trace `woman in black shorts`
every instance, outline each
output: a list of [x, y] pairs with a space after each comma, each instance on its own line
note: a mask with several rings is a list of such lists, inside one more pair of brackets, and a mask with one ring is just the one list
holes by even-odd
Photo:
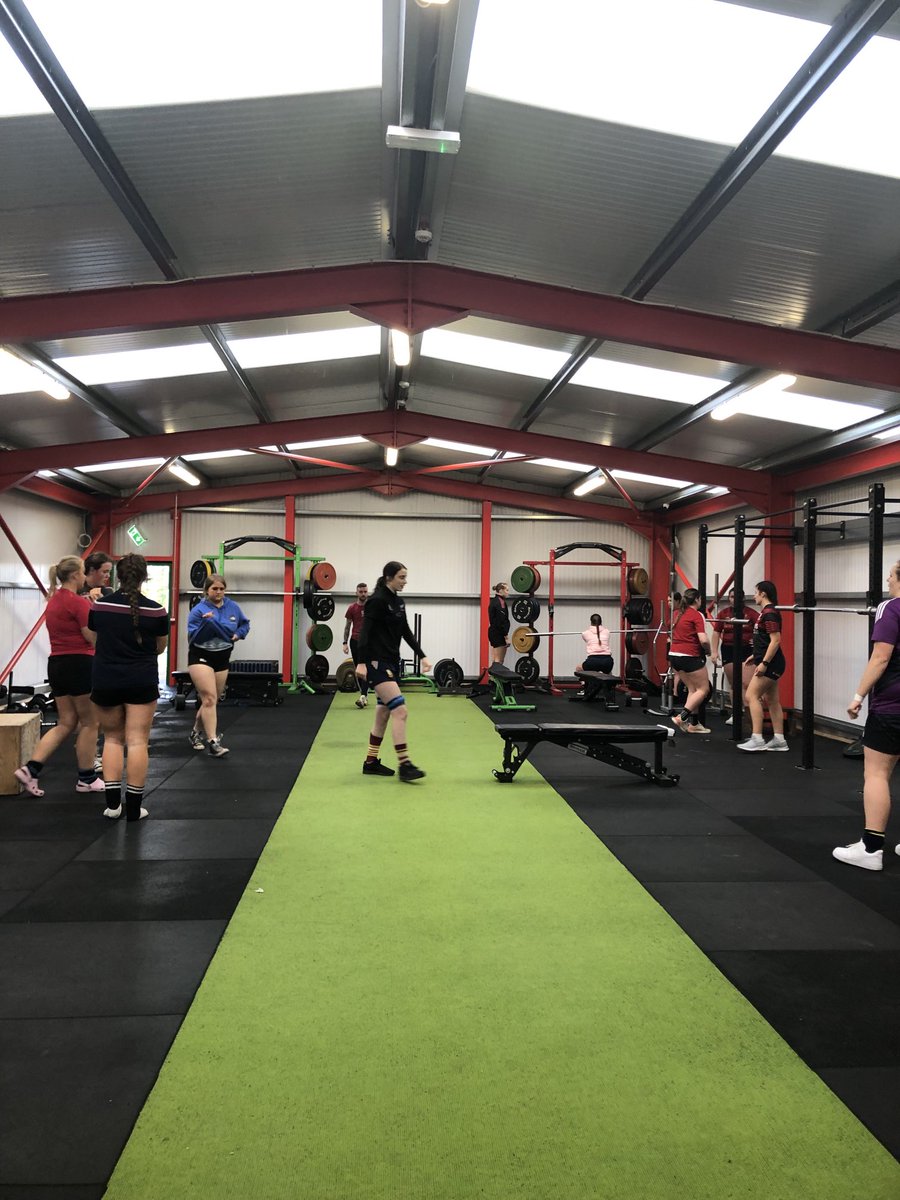
[[[747, 687], [747, 700], [752, 722], [752, 736], [737, 746], [744, 751], [787, 751], [788, 747], [783, 734], [784, 720], [777, 684], [784, 672], [786, 663], [782, 648], [781, 636], [782, 624], [781, 615], [777, 610], [777, 591], [773, 581], [765, 580], [756, 584], [755, 603], [762, 607], [754, 627], [751, 654], [745, 661], [754, 663], [754, 673]], [[764, 698], [767, 704], [774, 737], [767, 743], [762, 734], [764, 717], [763, 702]]]
[[84, 563], [76, 556], [67, 556], [49, 570], [50, 594], [46, 610], [46, 623], [50, 641], [50, 656], [48, 660], [48, 678], [58, 714], [57, 724], [41, 738], [31, 758], [15, 771], [15, 776], [31, 795], [40, 796], [44, 794], [37, 781], [45, 762], [77, 728], [78, 732], [75, 745], [78, 768], [77, 792], [103, 792], [104, 786], [94, 766], [99, 716], [90, 699], [95, 636], [88, 627], [91, 604], [87, 597], [79, 594], [85, 582]]
[[189, 653], [188, 658], [189, 673], [198, 695], [200, 702], [190, 740], [193, 749], [203, 751], [204, 745], [200, 725], [207, 736], [209, 753], [214, 757], [223, 757], [229, 752], [217, 734], [217, 700], [224, 696], [232, 651], [236, 641], [245, 638], [250, 628], [249, 620], [235, 602], [226, 596], [227, 583], [223, 575], [209, 575], [204, 584], [205, 599], [191, 609], [188, 620]]
[[508, 586], [505, 582], [494, 584], [493, 590], [494, 594], [488, 604], [488, 639], [491, 650], [491, 664], [503, 664], [505, 659], [509, 644], [508, 636], [510, 627], [510, 621], [507, 604]]
[[117, 591], [96, 601], [89, 614], [89, 627], [97, 634], [92, 699], [100, 713], [100, 726], [104, 735], [103, 768], [107, 805], [103, 815], [113, 820], [121, 816], [123, 782], [126, 818], [130, 823], [148, 816], [142, 804], [149, 754], [149, 735], [158, 699], [157, 657], [165, 652], [168, 641], [169, 619], [166, 609], [140, 592], [147, 577], [146, 561], [140, 554], [126, 554], [117, 562]]
[[358, 650], [360, 661], [357, 667], [357, 675], [368, 680], [369, 685], [376, 693], [377, 703], [367, 756], [361, 771], [367, 775], [394, 776], [394, 770], [381, 763], [378, 755], [389, 720], [395, 749], [398, 758], [400, 782], [410, 782], [425, 777], [425, 772], [410, 762], [406, 737], [407, 709], [398, 681], [400, 674], [400, 642], [402, 637], [421, 659], [421, 669], [424, 674], [432, 668], [409, 627], [401, 594], [407, 582], [407, 568], [401, 563], [393, 561], [386, 564], [373, 593], [366, 603]]

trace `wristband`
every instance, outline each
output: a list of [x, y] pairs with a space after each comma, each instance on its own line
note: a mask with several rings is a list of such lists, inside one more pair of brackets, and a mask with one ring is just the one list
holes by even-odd
[[861, 703], [864, 701], [864, 697], [858, 693], [855, 693], [853, 699], [853, 703]]

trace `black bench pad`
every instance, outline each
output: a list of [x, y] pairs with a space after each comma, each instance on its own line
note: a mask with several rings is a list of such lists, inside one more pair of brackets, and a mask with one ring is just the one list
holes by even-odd
[[499, 735], [510, 740], [528, 740], [535, 737], [566, 737], [576, 740], [592, 740], [602, 742], [665, 742], [675, 731], [661, 726], [574, 724], [549, 723], [531, 724], [500, 722], [494, 726]]

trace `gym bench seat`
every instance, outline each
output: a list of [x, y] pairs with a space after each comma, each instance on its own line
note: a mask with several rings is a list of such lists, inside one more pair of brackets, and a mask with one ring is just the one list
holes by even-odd
[[[492, 771], [498, 782], [510, 783], [535, 746], [542, 742], [565, 747], [651, 781], [659, 786], [675, 786], [681, 776], [668, 773], [663, 763], [663, 746], [675, 731], [665, 726], [610, 725], [500, 722], [495, 725], [496, 732], [504, 739], [503, 769]], [[653, 764], [621, 749], [622, 744], [651, 743], [655, 749]]]
[[[615, 690], [622, 682], [622, 678], [607, 673], [581, 670], [574, 671], [575, 678], [581, 680], [584, 692], [570, 697], [570, 702], [598, 702], [602, 704], [606, 711], [614, 712], [619, 710], [619, 706], [616, 701]], [[630, 705], [630, 695], [627, 699]]]

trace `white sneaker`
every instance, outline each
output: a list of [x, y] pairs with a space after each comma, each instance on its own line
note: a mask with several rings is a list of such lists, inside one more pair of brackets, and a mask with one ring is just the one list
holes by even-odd
[[883, 867], [883, 853], [881, 849], [873, 852], [866, 851], [864, 842], [861, 840], [850, 845], [833, 849], [833, 857], [839, 861], [871, 871], [881, 871]]
[[695, 725], [688, 725], [685, 731], [689, 734], [711, 734], [711, 729], [700, 724]]
[[103, 816], [110, 819], [115, 820], [121, 816], [122, 812], [122, 804], [121, 803], [115, 808], [107, 808], [103, 810]]
[[784, 737], [779, 735], [780, 736], [774, 736], [765, 746], [766, 751], [786, 752], [789, 748]]
[[355, 706], [359, 709], [364, 709], [367, 705], [367, 697], [361, 695], [355, 702]]
[[738, 750], [747, 751], [753, 752], [766, 750], [766, 744], [763, 738], [758, 735], [753, 735], [746, 741], [738, 744]]
[[734, 722], [733, 716], [728, 718], [725, 722], [726, 727], [727, 726], [733, 726]]

